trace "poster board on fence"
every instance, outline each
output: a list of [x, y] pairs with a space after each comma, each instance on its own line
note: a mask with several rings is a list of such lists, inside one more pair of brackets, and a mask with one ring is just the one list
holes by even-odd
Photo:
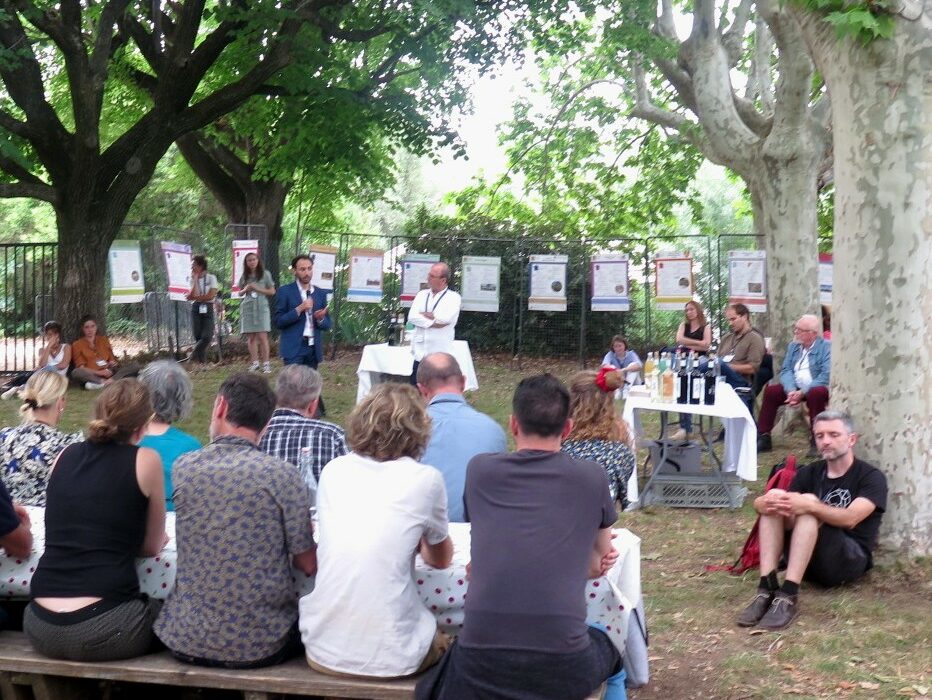
[[590, 267], [590, 277], [592, 294], [591, 299], [591, 311], [630, 311], [629, 284], [629, 257], [624, 254], [601, 254], [591, 256]]
[[108, 258], [111, 283], [110, 304], [134, 303], [143, 302], [145, 291], [140, 245], [138, 241], [122, 240], [115, 240], [111, 245]]
[[376, 249], [360, 248], [350, 249], [349, 280], [347, 292], [347, 301], [363, 303], [381, 303], [383, 290], [383, 265], [384, 251]]
[[246, 255], [253, 253], [259, 256], [259, 244], [258, 240], [233, 240], [232, 245], [232, 256], [233, 262], [232, 269], [231, 292], [231, 298], [241, 299], [243, 296], [243, 291], [239, 286], [239, 282], [243, 275]]
[[440, 260], [440, 256], [436, 254], [407, 254], [402, 260], [401, 288], [400, 303], [402, 307], [410, 308], [414, 298], [419, 291], [428, 287], [428, 276], [431, 266]]
[[530, 255], [529, 260], [529, 276], [530, 280], [528, 304], [528, 309], [532, 311], [566, 311], [567, 306], [566, 287], [566, 279], [568, 256], [564, 255]]
[[760, 313], [767, 311], [767, 298], [766, 251], [737, 251], [733, 250], [728, 252], [729, 288], [729, 304], [742, 303], [752, 312]]
[[162, 241], [161, 247], [166, 268], [169, 299], [176, 301], [186, 301], [186, 295], [191, 291], [191, 245]]
[[500, 297], [501, 258], [484, 256], [463, 256], [462, 261], [462, 277], [461, 286], [462, 310], [497, 313], [499, 311]]
[[692, 258], [687, 255], [676, 253], [661, 253], [654, 259], [655, 269], [655, 305], [658, 310], [682, 310], [685, 303], [693, 299], [694, 285], [692, 270]]
[[318, 245], [310, 245], [309, 252], [314, 261], [312, 276], [312, 284], [316, 287], [329, 291], [333, 291], [335, 282], [336, 263], [338, 252], [338, 248], [332, 246]]
[[820, 293], [820, 304], [830, 306], [832, 303], [833, 281], [833, 255], [829, 253], [819, 253], [819, 267], [818, 278]]

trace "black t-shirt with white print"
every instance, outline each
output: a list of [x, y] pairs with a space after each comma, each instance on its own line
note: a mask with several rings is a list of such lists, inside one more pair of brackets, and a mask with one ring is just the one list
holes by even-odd
[[885, 476], [880, 470], [866, 462], [855, 458], [851, 468], [839, 478], [828, 478], [826, 474], [827, 466], [823, 459], [800, 468], [788, 490], [803, 493], [812, 493], [818, 496], [823, 503], [834, 507], [847, 508], [857, 497], [865, 497], [877, 506], [872, 513], [848, 532], [869, 554], [876, 546], [878, 532], [882, 515], [886, 508], [888, 488]]

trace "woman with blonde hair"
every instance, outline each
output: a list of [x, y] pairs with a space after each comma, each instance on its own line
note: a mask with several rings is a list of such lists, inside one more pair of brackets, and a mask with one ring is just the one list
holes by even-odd
[[0, 463], [2, 467], [2, 479], [14, 501], [25, 505], [44, 506], [46, 501], [46, 490], [52, 465], [61, 451], [70, 444], [83, 440], [83, 435], [79, 432], [67, 434], [60, 431], [58, 425], [66, 405], [67, 377], [51, 371], [38, 371], [29, 378], [20, 393], [23, 403], [19, 410], [22, 416], [21, 425], [0, 430]]
[[166, 543], [164, 490], [161, 463], [155, 450], [137, 447], [153, 411], [148, 391], [137, 379], [117, 379], [103, 388], [95, 403], [86, 441], [66, 447], [53, 466], [47, 492], [45, 549], [31, 581], [32, 599], [24, 614], [23, 630], [39, 652], [53, 658], [92, 662], [129, 658], [149, 652], [155, 638], [151, 629], [162, 603], [141, 595], [134, 558], [155, 556]]
[[631, 437], [627, 425], [615, 412], [613, 393], [616, 387], [612, 380], [617, 377], [617, 372], [603, 371], [582, 371], [573, 376], [570, 383], [570, 417], [573, 422], [572, 430], [562, 444], [561, 450], [574, 457], [598, 462], [606, 471], [613, 500], [620, 500], [623, 508], [627, 506], [627, 483], [635, 468], [636, 462], [631, 446]]
[[[349, 417], [346, 438], [352, 452], [335, 459], [322, 471], [317, 496], [317, 511], [319, 519], [318, 570], [314, 591], [301, 599], [299, 624], [309, 665], [322, 673], [371, 677], [399, 677], [421, 672], [438, 661], [449, 643], [430, 611], [421, 603], [412, 574], [415, 553], [419, 553], [430, 567], [445, 568], [451, 563], [453, 547], [448, 532], [445, 485], [439, 470], [417, 462], [428, 444], [432, 425], [421, 398], [413, 386], [384, 382], [358, 404]], [[376, 578], [365, 573], [372, 571], [380, 572]]]

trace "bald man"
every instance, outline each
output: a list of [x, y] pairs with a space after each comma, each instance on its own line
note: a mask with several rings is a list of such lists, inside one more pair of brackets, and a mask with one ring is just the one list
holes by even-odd
[[428, 287], [418, 292], [413, 301], [408, 314], [408, 322], [414, 325], [411, 347], [414, 358], [414, 363], [410, 383], [417, 387], [417, 373], [420, 362], [426, 355], [435, 352], [450, 352], [455, 335], [455, 328], [461, 308], [461, 296], [449, 288], [451, 272], [447, 264], [439, 262], [431, 266], [428, 276]]
[[[815, 315], [807, 314], [800, 317], [794, 326], [794, 340], [789, 344], [780, 373], [779, 382], [766, 386], [758, 423], [758, 453], [772, 450], [771, 432], [775, 422], [777, 409], [782, 405], [795, 406], [805, 403], [809, 411], [811, 428], [813, 419], [825, 410], [829, 401], [829, 390], [831, 351], [831, 343], [821, 337], [821, 322]], [[810, 432], [810, 448], [808, 456], [817, 456], [814, 441]]]

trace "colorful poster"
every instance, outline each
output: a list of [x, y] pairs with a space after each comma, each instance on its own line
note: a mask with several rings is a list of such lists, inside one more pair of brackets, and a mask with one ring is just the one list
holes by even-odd
[[336, 261], [338, 252], [338, 248], [330, 246], [318, 245], [311, 245], [309, 251], [314, 261], [312, 276], [312, 284], [316, 287], [326, 290], [333, 290], [335, 281]]
[[661, 253], [655, 259], [655, 302], [657, 310], [676, 310], [681, 311], [684, 305], [693, 298], [692, 258], [680, 253]]
[[832, 304], [833, 278], [833, 255], [830, 253], [819, 253], [819, 268], [818, 279], [820, 291], [820, 304], [829, 306]]
[[630, 307], [628, 270], [629, 260], [626, 254], [602, 254], [592, 256], [590, 264], [590, 273], [592, 293], [591, 306], [591, 311], [628, 311]]
[[566, 289], [566, 276], [568, 256], [564, 255], [531, 255], [529, 259], [530, 281], [530, 287], [528, 303], [528, 309], [534, 311], [566, 311], [567, 306]]
[[109, 265], [111, 284], [111, 294], [110, 303], [114, 304], [143, 302], [145, 292], [140, 245], [138, 241], [115, 240], [110, 247], [109, 256]]
[[233, 262], [231, 286], [231, 298], [240, 299], [243, 295], [238, 283], [243, 275], [245, 257], [250, 253], [255, 253], [258, 257], [259, 251], [259, 244], [258, 240], [234, 240], [232, 243]]
[[422, 289], [427, 288], [428, 275], [432, 265], [440, 260], [439, 255], [433, 254], [407, 254], [402, 261], [401, 289], [400, 302], [402, 307], [409, 308], [416, 294]]
[[729, 304], [742, 303], [752, 312], [767, 312], [766, 251], [729, 251]]
[[498, 313], [499, 312], [501, 257], [464, 256], [462, 260], [462, 282], [461, 286], [462, 310]]
[[355, 248], [350, 251], [349, 282], [347, 292], [347, 301], [366, 303], [380, 303], [382, 299], [383, 287], [383, 251], [375, 249]]
[[168, 292], [170, 300], [186, 301], [186, 295], [191, 291], [191, 245], [171, 242], [160, 242], [166, 267]]

